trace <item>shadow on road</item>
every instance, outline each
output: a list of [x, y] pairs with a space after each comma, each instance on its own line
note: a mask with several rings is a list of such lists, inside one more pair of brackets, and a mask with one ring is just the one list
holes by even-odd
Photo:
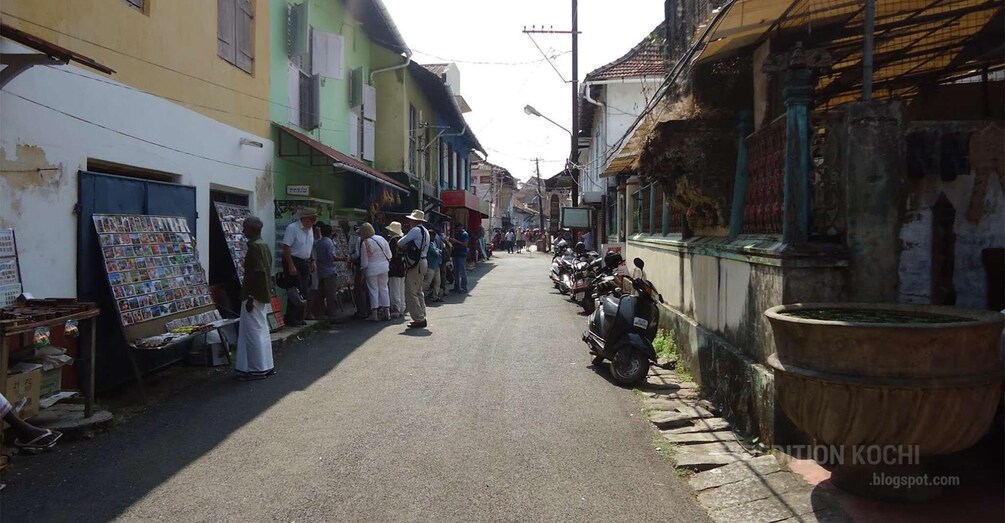
[[[338, 366], [346, 358], [385, 328], [403, 329], [402, 336], [428, 337], [433, 333], [426, 329], [405, 329], [404, 323], [367, 322], [353, 321], [314, 335], [275, 354], [277, 375], [265, 380], [246, 382], [237, 380], [232, 372], [214, 372], [211, 377], [193, 383], [159, 404], [147, 406], [125, 424], [94, 439], [62, 443], [51, 452], [36, 456], [19, 456], [14, 464], [16, 474], [8, 474], [2, 479], [7, 485], [2, 494], [3, 521], [105, 521], [119, 517], [137, 502], [151, 495], [168, 480], [219, 446], [238, 431], [293, 394], [307, 389]], [[469, 289], [475, 289], [480, 279], [494, 268], [493, 263], [482, 263], [469, 276]], [[254, 450], [250, 449], [246, 464], [251, 470], [255, 465]], [[449, 307], [464, 302], [463, 298], [448, 299], [443, 305]], [[238, 474], [248, 472], [234, 470], [229, 473]], [[167, 507], [164, 517], [172, 517]]]

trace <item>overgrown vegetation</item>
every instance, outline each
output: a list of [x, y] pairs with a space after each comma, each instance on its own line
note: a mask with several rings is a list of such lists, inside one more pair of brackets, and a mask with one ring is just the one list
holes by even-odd
[[653, 342], [654, 348], [658, 357], [668, 361], [669, 368], [673, 369], [681, 378], [687, 381], [694, 381], [693, 376], [683, 363], [680, 355], [680, 351], [673, 332], [665, 329], [660, 329], [657, 334]]

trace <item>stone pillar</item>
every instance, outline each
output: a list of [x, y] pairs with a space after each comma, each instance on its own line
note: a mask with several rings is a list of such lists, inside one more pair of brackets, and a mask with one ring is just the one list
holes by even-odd
[[850, 260], [850, 300], [866, 302], [896, 302], [898, 297], [899, 251], [899, 207], [902, 200], [900, 165], [902, 154], [901, 105], [896, 102], [853, 102], [843, 105], [844, 117], [840, 128], [841, 160], [840, 169], [846, 184], [847, 238]]
[[736, 238], [742, 231], [747, 184], [748, 152], [746, 138], [754, 131], [754, 114], [750, 111], [740, 111], [739, 120], [737, 127], [738, 142], [735, 181], [732, 202], [732, 209], [730, 227], [730, 238]]
[[810, 193], [810, 142], [809, 109], [812, 102], [813, 88], [813, 71], [805, 66], [793, 66], [786, 73], [783, 94], [787, 111], [785, 158], [783, 221], [783, 241], [790, 245], [807, 243], [809, 235]]
[[636, 217], [638, 213], [638, 203], [635, 194], [639, 190], [640, 180], [637, 176], [632, 176], [626, 181], [625, 198], [626, 206], [625, 221], [625, 228], [626, 238], [640, 231], [637, 230]]

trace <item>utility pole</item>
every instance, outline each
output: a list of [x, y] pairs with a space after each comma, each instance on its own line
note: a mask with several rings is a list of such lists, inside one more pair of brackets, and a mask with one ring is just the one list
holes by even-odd
[[545, 232], [544, 213], [542, 198], [542, 185], [541, 181], [539, 163], [540, 159], [535, 159], [535, 166], [537, 182], [537, 196], [539, 211], [539, 217], [540, 229], [542, 236]]
[[573, 179], [573, 206], [578, 208], [579, 187], [578, 189], [579, 169], [575, 166], [578, 162], [578, 140], [579, 124], [578, 99], [578, 0], [572, 0], [572, 80], [572, 115], [570, 163], [570, 174]]
[[537, 29], [535, 25], [530, 31], [525, 27], [523, 31], [526, 34], [571, 34], [572, 40], [572, 67], [571, 92], [572, 118], [570, 154], [567, 167], [574, 182], [572, 189], [573, 207], [578, 206], [579, 190], [578, 186], [579, 170], [576, 166], [578, 159], [578, 143], [579, 119], [578, 108], [579, 102], [578, 89], [579, 85], [578, 78], [578, 0], [571, 0], [572, 13], [571, 18], [572, 26], [570, 31]]

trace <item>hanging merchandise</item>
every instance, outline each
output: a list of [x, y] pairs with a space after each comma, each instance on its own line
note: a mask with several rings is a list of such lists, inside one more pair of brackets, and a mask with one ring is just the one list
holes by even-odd
[[79, 337], [79, 326], [77, 320], [67, 320], [64, 325], [64, 337], [69, 338], [75, 338]]
[[227, 243], [228, 249], [238, 274], [239, 281], [243, 282], [243, 260], [247, 250], [247, 246], [243, 232], [243, 225], [244, 219], [251, 215], [251, 209], [245, 206], [227, 204], [215, 201], [215, 209]]
[[199, 261], [193, 236], [184, 217], [133, 215], [94, 215], [93, 219], [98, 235], [108, 279], [123, 326], [128, 326], [202, 307], [212, 305], [205, 271]]
[[34, 348], [38, 349], [46, 346], [50, 344], [50, 339], [51, 331], [49, 327], [39, 327], [34, 330], [33, 342]]

